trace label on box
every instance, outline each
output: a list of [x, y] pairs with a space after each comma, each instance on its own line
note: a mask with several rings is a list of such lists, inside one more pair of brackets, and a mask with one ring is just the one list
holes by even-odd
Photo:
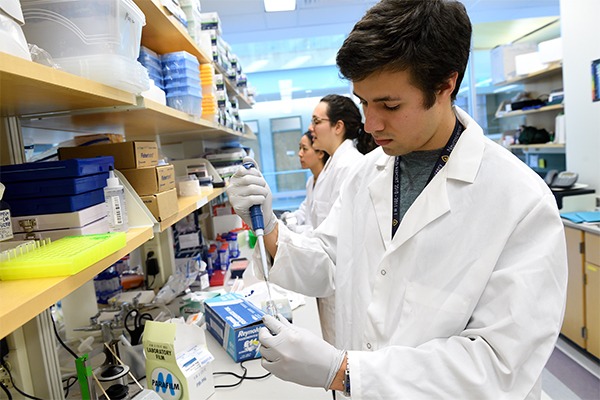
[[260, 357], [258, 335], [259, 328], [265, 325], [262, 322], [264, 312], [240, 295], [233, 293], [230, 293], [214, 298], [205, 301], [205, 316], [207, 329], [217, 340], [222, 346], [236, 362]]
[[0, 241], [13, 238], [13, 234], [11, 220], [10, 211], [7, 209], [3, 210], [0, 210]]

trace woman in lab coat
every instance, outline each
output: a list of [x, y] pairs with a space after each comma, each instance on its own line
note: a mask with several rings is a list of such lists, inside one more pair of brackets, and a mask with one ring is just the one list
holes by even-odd
[[313, 148], [313, 136], [311, 132], [307, 131], [302, 135], [299, 145], [298, 155], [302, 169], [310, 169], [312, 175], [308, 179], [306, 183], [306, 196], [297, 210], [291, 212], [287, 212], [282, 215], [281, 219], [291, 231], [302, 233], [308, 233], [313, 231], [316, 226], [314, 221], [316, 214], [313, 209], [314, 205], [314, 188], [322, 181], [318, 180], [325, 164], [329, 158], [329, 154], [321, 150], [317, 150]]
[[310, 386], [342, 391], [354, 399], [510, 399], [541, 399], [541, 373], [552, 352], [561, 327], [566, 297], [567, 266], [564, 230], [553, 195], [540, 177], [510, 152], [485, 137], [481, 128], [468, 114], [453, 105], [469, 58], [471, 25], [463, 4], [453, 0], [381, 0], [358, 22], [338, 53], [337, 62], [342, 74], [350, 80], [365, 112], [365, 128], [381, 147], [368, 154], [346, 180], [328, 218], [308, 237], [292, 233], [270, 212], [271, 192], [259, 171], [240, 169], [231, 179], [228, 191], [233, 208], [245, 220], [249, 220], [249, 206], [260, 202], [266, 215], [265, 246], [274, 259], [269, 278], [279, 285], [310, 296], [336, 296], [335, 347], [306, 330], [268, 316], [263, 320], [268, 329], [259, 330], [263, 366], [279, 378]]
[[[313, 194], [313, 203], [311, 219], [314, 227], [318, 227], [326, 218], [339, 194], [341, 186], [352, 170], [362, 158], [363, 154], [356, 148], [368, 141], [369, 136], [363, 132], [362, 116], [356, 104], [348, 97], [335, 94], [324, 96], [314, 109], [309, 130], [313, 135], [313, 147], [327, 152], [330, 156], [322, 171], [319, 184], [315, 188]], [[334, 324], [335, 304], [333, 296], [318, 297], [317, 302], [323, 339], [332, 344], [335, 340], [335, 328]]]

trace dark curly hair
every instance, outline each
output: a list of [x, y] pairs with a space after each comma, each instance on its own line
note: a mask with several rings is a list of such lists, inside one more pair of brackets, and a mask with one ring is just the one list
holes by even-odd
[[408, 71], [411, 77], [411, 83], [423, 91], [425, 108], [433, 107], [437, 92], [442, 88], [449, 77], [456, 72], [458, 76], [452, 99], [455, 99], [464, 75], [470, 51], [472, 27], [464, 5], [456, 0], [382, 0], [369, 10], [360, 21], [356, 24], [338, 52], [336, 61], [342, 76], [352, 81], [361, 81], [375, 72], [386, 71]]
[[371, 135], [364, 131], [364, 125], [362, 122], [362, 116], [358, 107], [349, 97], [335, 94], [331, 94], [323, 97], [320, 101], [328, 104], [327, 115], [330, 124], [334, 125], [338, 121], [343, 121], [345, 129], [344, 139], [351, 139], [355, 141], [356, 148], [364, 155], [377, 147]]

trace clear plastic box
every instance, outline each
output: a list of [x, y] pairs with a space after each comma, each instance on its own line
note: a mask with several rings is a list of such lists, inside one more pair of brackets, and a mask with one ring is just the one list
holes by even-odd
[[202, 97], [201, 95], [179, 92], [167, 93], [167, 104], [168, 106], [186, 113], [196, 116], [201, 116], [202, 112]]
[[188, 77], [173, 79], [169, 79], [165, 84], [165, 90], [169, 90], [181, 87], [189, 87], [196, 88], [200, 90], [201, 86], [201, 82], [199, 76], [197, 77]]
[[25, 23], [23, 30], [28, 43], [37, 45], [50, 53], [53, 58], [59, 58], [106, 54], [112, 54], [125, 56], [135, 61], [139, 54], [142, 28], [145, 24], [145, 16], [132, 0], [21, 0]]

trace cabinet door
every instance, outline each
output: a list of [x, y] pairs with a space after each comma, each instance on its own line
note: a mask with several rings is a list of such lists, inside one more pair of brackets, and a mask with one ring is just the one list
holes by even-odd
[[586, 310], [587, 334], [587, 350], [596, 357], [600, 357], [600, 235], [595, 235], [587, 232], [585, 233], [586, 263]]
[[561, 333], [582, 348], [586, 348], [586, 342], [582, 332], [585, 325], [585, 316], [584, 301], [585, 297], [584, 288], [584, 256], [581, 251], [581, 244], [584, 238], [581, 230], [565, 227], [568, 259], [568, 274], [567, 297], [565, 314]]

